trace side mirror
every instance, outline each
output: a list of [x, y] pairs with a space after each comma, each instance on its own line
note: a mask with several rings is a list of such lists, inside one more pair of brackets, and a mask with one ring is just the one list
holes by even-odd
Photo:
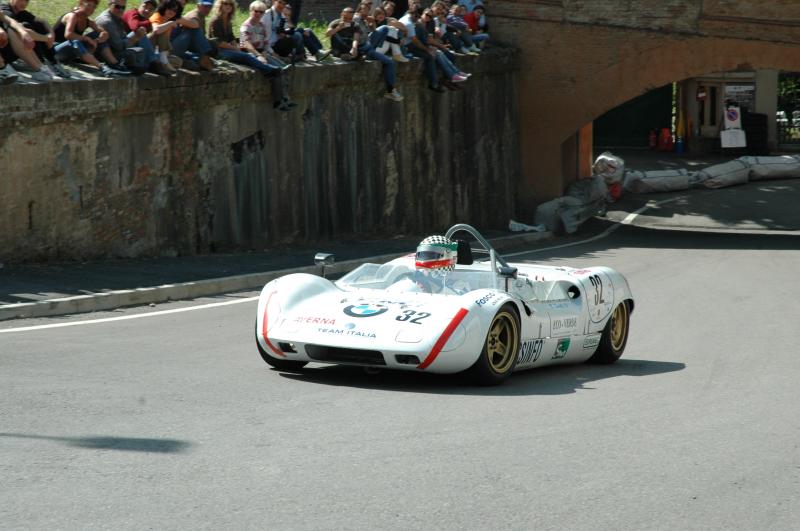
[[567, 294], [570, 299], [576, 299], [580, 297], [580, 289], [575, 285], [571, 285], [567, 290]]
[[314, 256], [315, 265], [322, 267], [322, 273], [321, 275], [324, 279], [325, 275], [325, 267], [333, 265], [335, 262], [335, 257], [333, 254], [320, 252], [321, 253], [316, 253], [315, 258]]
[[515, 279], [517, 278], [518, 269], [516, 267], [506, 266], [501, 266], [498, 271], [500, 275], [506, 278]]

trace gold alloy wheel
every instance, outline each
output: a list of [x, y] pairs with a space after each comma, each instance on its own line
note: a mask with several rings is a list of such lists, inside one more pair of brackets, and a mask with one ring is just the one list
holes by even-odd
[[519, 336], [517, 323], [513, 315], [507, 311], [501, 311], [494, 318], [490, 327], [486, 342], [487, 357], [490, 366], [493, 371], [499, 374], [504, 374], [512, 367], [517, 354], [518, 340]]
[[621, 350], [624, 346], [627, 335], [628, 321], [627, 305], [623, 302], [616, 307], [611, 318], [610, 337], [612, 349], [617, 352]]

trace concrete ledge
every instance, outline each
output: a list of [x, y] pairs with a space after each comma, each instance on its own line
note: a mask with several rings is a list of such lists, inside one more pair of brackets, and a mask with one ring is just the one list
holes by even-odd
[[[0, 321], [14, 319], [46, 317], [116, 309], [122, 307], [189, 299], [247, 290], [259, 289], [268, 282], [281, 276], [292, 273], [304, 273], [319, 274], [320, 268], [312, 265], [307, 266], [257, 273], [216, 278], [150, 287], [102, 292], [35, 302], [0, 305]], [[552, 232], [530, 232], [501, 237], [489, 240], [493, 247], [498, 251], [551, 238]], [[339, 262], [326, 269], [326, 273], [339, 274], [347, 272], [365, 263], [372, 262], [385, 262], [408, 253], [393, 253]]]

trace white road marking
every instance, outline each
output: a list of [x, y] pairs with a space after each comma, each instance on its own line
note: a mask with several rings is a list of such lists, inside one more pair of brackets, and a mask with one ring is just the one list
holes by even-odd
[[0, 333], [5, 333], [29, 331], [76, 326], [96, 324], [117, 321], [144, 318], [204, 309], [257, 301], [259, 297], [255, 296], [235, 300], [180, 308], [168, 310], [157, 311], [132, 315], [121, 316], [89, 320], [75, 321], [42, 325], [4, 329], [0, 329]]
[[652, 207], [659, 206], [682, 198], [685, 196], [680, 196], [660, 201], [650, 201], [645, 205], [637, 210], [627, 215], [622, 221], [615, 224], [598, 234], [592, 237], [587, 239], [569, 243], [537, 249], [501, 255], [505, 258], [551, 250], [580, 245], [598, 240], [607, 236], [622, 226], [631, 224], [639, 214]]

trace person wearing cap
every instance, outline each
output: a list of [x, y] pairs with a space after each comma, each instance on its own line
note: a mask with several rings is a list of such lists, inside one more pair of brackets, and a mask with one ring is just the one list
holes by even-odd
[[54, 50], [55, 42], [55, 35], [47, 21], [37, 17], [27, 10], [29, 0], [8, 0], [8, 3], [0, 5], [0, 9], [7, 18], [13, 19], [20, 23], [34, 42], [34, 51], [38, 58], [56, 75], [63, 78], [68, 78], [72, 76], [56, 58]]
[[129, 31], [123, 18], [127, 0], [108, 0], [108, 8], [97, 17], [96, 24], [109, 34], [108, 44], [112, 54], [121, 62], [126, 59], [129, 67], [135, 64], [137, 59], [137, 50], [133, 50], [134, 46], [141, 49], [139, 53], [143, 54], [142, 63], [155, 73], [167, 76], [173, 73], [162, 66], [148, 37], [148, 33], [145, 27], [139, 27], [134, 31]]
[[214, 66], [209, 55], [213, 49], [206, 36], [206, 18], [209, 14], [214, 4], [214, 0], [198, 0], [196, 8], [184, 15], [182, 12], [187, 0], [178, 0], [181, 7], [176, 19], [177, 29], [172, 35], [172, 50], [174, 54], [183, 59], [188, 59], [194, 61], [204, 70], [212, 70]]

